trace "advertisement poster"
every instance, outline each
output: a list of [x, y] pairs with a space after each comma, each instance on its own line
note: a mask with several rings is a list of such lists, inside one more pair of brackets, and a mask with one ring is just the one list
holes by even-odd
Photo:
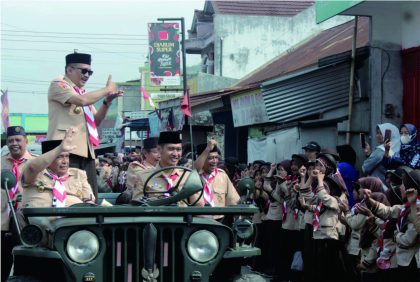
[[180, 28], [180, 23], [148, 23], [149, 46], [150, 74], [151, 86], [177, 86], [181, 84], [180, 73], [181, 75], [180, 64], [181, 59], [180, 54], [180, 34], [179, 36]]

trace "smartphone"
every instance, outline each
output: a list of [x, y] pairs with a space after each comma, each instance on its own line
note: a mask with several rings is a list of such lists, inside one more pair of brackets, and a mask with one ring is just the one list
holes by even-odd
[[391, 136], [392, 132], [391, 129], [386, 129], [385, 132], [384, 139], [384, 143], [391, 141]]
[[364, 133], [360, 133], [360, 139], [361, 145], [363, 149], [366, 148], [366, 140], [365, 135]]

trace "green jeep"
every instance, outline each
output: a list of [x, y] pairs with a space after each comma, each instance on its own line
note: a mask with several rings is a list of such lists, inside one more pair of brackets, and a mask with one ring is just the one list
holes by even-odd
[[[240, 205], [222, 208], [204, 207], [178, 207], [176, 203], [202, 190], [202, 183], [197, 172], [192, 170], [182, 190], [178, 190], [176, 186], [171, 197], [126, 205], [116, 205], [109, 207], [80, 204], [67, 208], [23, 208], [22, 212], [28, 224], [22, 228], [20, 236], [22, 244], [13, 249], [14, 261], [13, 275], [8, 280], [13, 281], [177, 281], [228, 281], [235, 275], [240, 274], [240, 265], [245, 258], [260, 255], [260, 249], [243, 243], [245, 240], [253, 242], [253, 225], [246, 219], [258, 210], [252, 205]], [[210, 218], [197, 217], [197, 215], [216, 215], [234, 216], [235, 220], [233, 226], [227, 226]], [[114, 194], [99, 195], [111, 202], [115, 199]], [[2, 188], [4, 180], [2, 175]]]

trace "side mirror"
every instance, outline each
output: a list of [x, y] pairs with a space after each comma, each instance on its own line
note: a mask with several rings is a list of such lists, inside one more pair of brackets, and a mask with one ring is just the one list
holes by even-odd
[[8, 190], [12, 188], [16, 185], [17, 180], [13, 173], [10, 170], [6, 169], [2, 169], [1, 172], [1, 189], [5, 189]]
[[242, 196], [247, 196], [255, 192], [255, 184], [253, 180], [251, 178], [247, 177], [240, 180], [237, 185], [237, 190], [239, 195]]
[[194, 170], [192, 170], [184, 184], [182, 189], [176, 194], [175, 195], [168, 198], [160, 199], [148, 202], [148, 206], [152, 206], [169, 205], [180, 201], [188, 198], [196, 193], [201, 191], [203, 189], [203, 185], [200, 177], [198, 171]]

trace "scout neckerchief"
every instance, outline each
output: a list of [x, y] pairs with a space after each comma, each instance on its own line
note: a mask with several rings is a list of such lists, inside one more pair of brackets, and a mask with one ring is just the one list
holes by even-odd
[[[13, 165], [12, 172], [16, 178], [16, 182], [15, 186], [10, 189], [9, 190], [9, 195], [11, 200], [14, 200], [16, 195], [18, 194], [19, 184], [20, 178], [19, 165], [20, 165], [26, 160], [23, 158], [16, 160], [12, 158], [8, 158], [8, 159]], [[14, 209], [16, 210], [18, 207], [18, 203], [17, 198], [14, 204]]]
[[203, 195], [205, 202], [209, 204], [213, 207], [214, 207], [214, 197], [213, 192], [210, 186], [218, 174], [218, 170], [216, 167], [213, 172], [209, 175], [208, 175], [204, 172], [203, 171], [200, 175], [204, 182], [204, 191]]
[[[406, 202], [399, 215], [397, 221], [397, 228], [398, 232], [402, 232], [403, 227], [406, 222], [407, 217], [408, 213], [409, 215], [411, 203], [410, 202]], [[416, 203], [419, 204], [420, 204], [420, 197], [417, 197]]]
[[282, 221], [285, 222], [287, 217], [287, 205], [285, 200], [280, 206], [282, 211]]
[[[166, 181], [167, 184], [166, 189], [168, 191], [174, 187], [174, 182], [177, 178], [178, 177], [178, 173], [176, 172], [173, 174], [169, 176], [171, 177], [168, 177], [164, 174], [163, 173], [159, 176], [162, 178]], [[168, 193], [164, 193], [165, 198], [166, 197], [168, 197], [171, 195]]]
[[113, 189], [113, 186], [112, 181], [113, 177], [111, 173], [111, 176], [108, 178], [107, 178], [106, 182], [109, 187], [109, 188]]
[[[99, 137], [94, 117], [92, 109], [92, 105], [88, 105], [83, 107], [85, 118], [89, 136], [90, 143], [91, 143], [93, 147], [97, 147], [99, 144]], [[74, 90], [80, 95], [84, 94], [85, 90], [80, 88], [76, 86], [74, 86]]]
[[321, 201], [316, 207], [315, 211], [313, 213], [313, 219], [312, 223], [313, 227], [313, 231], [317, 231], [319, 227], [319, 223], [320, 223], [319, 219], [323, 205]]
[[52, 192], [53, 198], [52, 207], [65, 207], [65, 203], [67, 195], [64, 183], [69, 177], [70, 176], [67, 176], [59, 177], [50, 171], [48, 171], [48, 175], [55, 181], [54, 186]]

